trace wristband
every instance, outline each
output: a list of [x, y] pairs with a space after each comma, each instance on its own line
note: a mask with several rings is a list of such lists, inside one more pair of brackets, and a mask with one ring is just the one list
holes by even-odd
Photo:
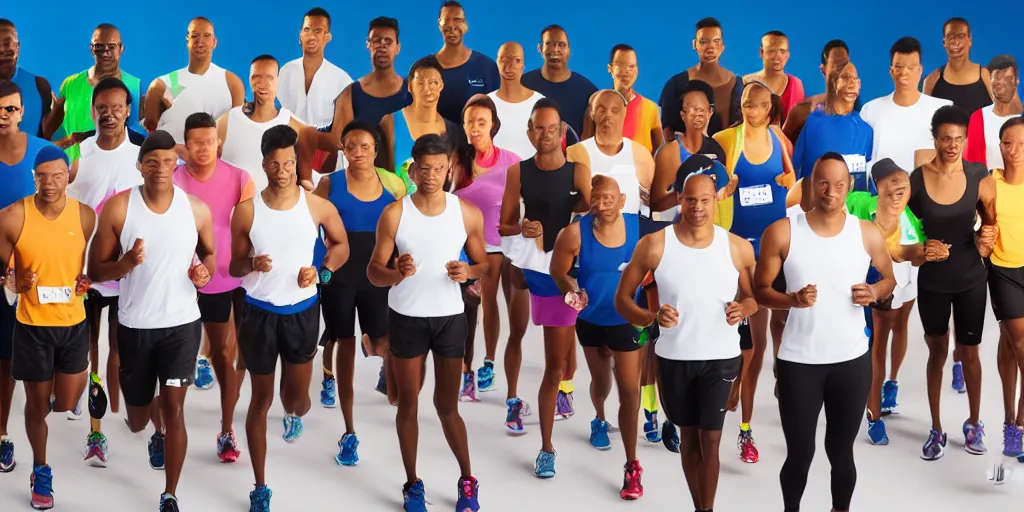
[[328, 284], [333, 276], [333, 271], [324, 266], [322, 266], [319, 273], [319, 276], [321, 284]]

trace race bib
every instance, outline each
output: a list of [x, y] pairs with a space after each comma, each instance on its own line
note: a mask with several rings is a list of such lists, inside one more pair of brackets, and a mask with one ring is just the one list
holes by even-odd
[[773, 204], [773, 195], [771, 185], [767, 184], [764, 185], [745, 187], [738, 189], [739, 194], [740, 204], [743, 207], [749, 207]]
[[37, 293], [39, 304], [66, 304], [71, 302], [73, 295], [73, 287], [46, 287], [36, 286]]

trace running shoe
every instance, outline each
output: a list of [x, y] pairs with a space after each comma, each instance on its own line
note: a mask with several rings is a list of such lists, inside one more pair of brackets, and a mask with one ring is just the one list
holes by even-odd
[[947, 443], [947, 433], [941, 433], [935, 430], [930, 430], [928, 439], [922, 449], [921, 459], [928, 461], [934, 461], [943, 457], [945, 448]]
[[90, 466], [102, 468], [107, 467], [107, 457], [108, 453], [107, 444], [107, 440], [104, 434], [100, 432], [94, 432], [88, 435], [87, 440], [86, 452], [83, 460]]
[[975, 455], [983, 455], [987, 453], [987, 449], [984, 444], [984, 423], [980, 419], [976, 425], [970, 425], [966, 420], [962, 426], [965, 439], [965, 451], [970, 454]]
[[883, 419], [872, 420], [870, 412], [866, 413], [867, 425], [867, 434], [872, 445], [889, 445], [889, 440]]
[[674, 453], [680, 453], [680, 441], [677, 428], [670, 421], [666, 420], [662, 425], [661, 434], [661, 440], [666, 449]]
[[234, 463], [240, 456], [240, 451], [233, 431], [225, 433], [219, 433], [217, 440], [217, 454], [219, 459], [225, 463]]
[[590, 428], [590, 444], [595, 448], [602, 451], [606, 451], [611, 449], [611, 442], [608, 435], [609, 427], [607, 422], [599, 418], [595, 418], [591, 421]]
[[737, 450], [741, 461], [752, 464], [759, 462], [759, 453], [752, 435], [752, 430], [741, 430], [738, 436], [737, 445]]
[[960, 361], [955, 361], [952, 370], [952, 388], [960, 394], [966, 393], [966, 389], [962, 364]]
[[494, 365], [493, 361], [485, 360], [484, 365], [477, 370], [477, 390], [481, 392], [487, 392], [495, 389], [494, 382]]
[[559, 390], [556, 401], [556, 415], [555, 420], [561, 420], [568, 419], [574, 415], [574, 398], [572, 392], [568, 393]]
[[881, 407], [881, 415], [898, 414], [898, 404], [897, 400], [898, 386], [896, 381], [888, 380], [884, 383], [882, 390]]
[[535, 475], [537, 478], [546, 479], [553, 478], [556, 473], [555, 468], [556, 452], [548, 452], [541, 450], [538, 455], [535, 462]]
[[283, 437], [286, 442], [293, 443], [297, 441], [302, 435], [304, 430], [302, 418], [291, 414], [286, 414], [283, 419], [284, 430]]
[[460, 393], [460, 402], [478, 402], [480, 401], [476, 394], [475, 374], [471, 371], [467, 373], [463, 373], [463, 381]]
[[375, 390], [382, 394], [387, 395], [387, 384], [386, 380], [384, 366], [382, 362], [382, 364], [379, 373], [378, 381], [375, 387]]
[[507, 410], [505, 425], [511, 435], [521, 435], [525, 433], [525, 430], [522, 417], [524, 416], [525, 403], [519, 397], [506, 400]]
[[659, 430], [659, 424], [657, 411], [652, 412], [645, 409], [644, 412], [646, 421], [643, 426], [645, 440], [649, 443], [657, 443], [662, 441], [662, 436]]
[[179, 512], [178, 503], [176, 497], [167, 493], [161, 494], [160, 505], [160, 512]]
[[339, 449], [339, 454], [334, 458], [338, 465], [349, 467], [357, 465], [359, 460], [357, 450], [359, 443], [357, 436], [353, 433], [345, 433], [338, 443]]
[[1003, 446], [1004, 444], [1003, 455], [1010, 457], [1016, 457], [1020, 455], [1024, 452], [1024, 438], [1024, 428], [1013, 424], [1004, 424], [1003, 431], [1004, 437]]
[[204, 390], [212, 388], [215, 380], [211, 363], [207, 357], [203, 356], [199, 356], [197, 360], [195, 380], [194, 384], [197, 389]]
[[642, 479], [643, 469], [637, 459], [624, 465], [624, 474], [623, 485], [620, 494], [621, 499], [626, 500], [636, 500], [643, 496], [643, 490]]
[[87, 395], [87, 390], [84, 389], [82, 397], [77, 401], [73, 410], [66, 411], [66, 416], [69, 421], [77, 421], [82, 419], [83, 407], [83, 402]]
[[403, 512], [427, 512], [424, 486], [422, 481], [417, 479], [416, 482], [406, 483], [403, 488]]
[[322, 380], [322, 389], [320, 395], [320, 402], [323, 408], [336, 408], [336, 399], [337, 395], [336, 384], [336, 380], [333, 377]]
[[459, 496], [455, 508], [456, 512], [478, 512], [480, 508], [478, 497], [479, 482], [473, 477], [467, 478], [460, 478], [458, 485], [458, 492]]
[[149, 460], [152, 469], [157, 470], [164, 470], [164, 451], [165, 437], [163, 433], [157, 432], [152, 435], [148, 444]]
[[254, 490], [250, 492], [250, 512], [268, 512], [271, 510], [270, 505], [270, 501], [272, 497], [272, 491], [265, 485], [260, 486], [256, 486]]
[[52, 509], [54, 506], [52, 483], [52, 471], [50, 466], [46, 465], [42, 465], [34, 468], [32, 475], [30, 476], [31, 498], [31, 506], [37, 510], [45, 510]]
[[14, 443], [6, 436], [2, 436], [0, 439], [0, 473], [8, 473], [14, 470], [16, 463], [14, 456]]

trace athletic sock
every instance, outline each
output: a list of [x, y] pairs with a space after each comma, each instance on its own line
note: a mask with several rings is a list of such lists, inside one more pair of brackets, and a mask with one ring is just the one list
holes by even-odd
[[574, 385], [572, 381], [561, 381], [559, 386], [559, 390], [566, 394], [573, 393], [574, 389]]
[[740, 430], [744, 432], [750, 431], [751, 430], [750, 425], [749, 423], [741, 423], [740, 426]]
[[653, 384], [642, 386], [641, 395], [641, 401], [643, 409], [648, 412], [654, 413], [658, 412], [658, 401], [656, 385]]

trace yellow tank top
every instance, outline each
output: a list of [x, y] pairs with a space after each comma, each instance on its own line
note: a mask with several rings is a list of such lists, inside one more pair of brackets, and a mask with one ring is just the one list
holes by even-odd
[[992, 172], [996, 183], [996, 217], [999, 234], [990, 259], [994, 265], [1006, 268], [1017, 268], [1024, 267], [1024, 207], [1024, 184], [1012, 185], [1006, 182], [1003, 175], [1003, 170], [997, 169]]
[[68, 197], [64, 211], [52, 221], [44, 217], [36, 207], [33, 195], [24, 199], [25, 219], [21, 235], [14, 249], [16, 273], [35, 272], [38, 280], [32, 290], [19, 296], [16, 319], [24, 325], [51, 327], [67, 327], [77, 325], [85, 320], [84, 297], [75, 295], [76, 279], [83, 271], [86, 242], [81, 223], [79, 202]]

